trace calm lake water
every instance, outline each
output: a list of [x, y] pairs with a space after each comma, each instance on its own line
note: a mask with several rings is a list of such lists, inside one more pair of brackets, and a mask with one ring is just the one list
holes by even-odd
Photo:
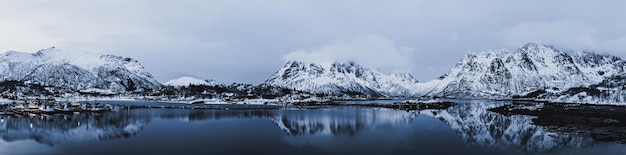
[[[291, 108], [281, 109], [214, 110], [182, 109], [136, 109], [96, 114], [50, 115], [21, 116], [5, 115], [0, 121], [0, 154], [56, 154], [60, 155], [77, 154], [288, 154], [478, 154], [626, 154], [626, 145], [609, 142], [599, 142], [581, 135], [548, 130], [543, 127], [532, 125], [532, 116], [506, 116], [487, 111], [489, 108], [511, 103], [504, 101], [472, 101], [456, 100], [460, 104], [444, 110], [403, 111], [379, 108], [355, 107], [340, 107], [300, 110]], [[135, 102], [131, 103], [115, 102], [119, 104], [146, 104]]]

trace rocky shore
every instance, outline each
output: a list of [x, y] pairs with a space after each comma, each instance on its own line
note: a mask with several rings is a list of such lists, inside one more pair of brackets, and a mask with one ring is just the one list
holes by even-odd
[[524, 115], [537, 116], [531, 121], [536, 125], [545, 127], [550, 130], [582, 135], [589, 136], [595, 140], [611, 142], [626, 143], [626, 106], [608, 105], [576, 104], [558, 103], [528, 103], [524, 104], [518, 104], [506, 105], [488, 110], [505, 115]]

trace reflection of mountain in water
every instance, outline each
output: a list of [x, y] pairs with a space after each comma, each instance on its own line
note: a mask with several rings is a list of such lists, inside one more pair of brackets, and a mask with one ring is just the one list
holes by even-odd
[[322, 109], [312, 110], [305, 114], [301, 112], [285, 110], [271, 119], [277, 125], [289, 136], [320, 135], [345, 135], [354, 136], [365, 129], [378, 127], [386, 125], [397, 126], [410, 124], [414, 118], [418, 115], [417, 113], [400, 111], [396, 110], [377, 108], [351, 108], [339, 109], [331, 108], [329, 109]]
[[572, 134], [551, 132], [541, 127], [532, 124], [532, 117], [519, 115], [505, 116], [486, 110], [503, 104], [485, 103], [472, 103], [470, 104], [460, 104], [444, 110], [427, 110], [422, 112], [433, 116], [445, 122], [464, 139], [467, 143], [483, 145], [494, 147], [507, 148], [517, 148], [525, 152], [542, 152], [564, 147], [581, 147], [591, 144], [592, 140], [589, 138], [577, 136]]
[[187, 121], [218, 120], [224, 118], [249, 118], [253, 117], [266, 118], [274, 118], [275, 111], [261, 110], [236, 110], [232, 111], [222, 110], [201, 110], [179, 109], [139, 109], [127, 111], [100, 113], [67, 114], [26, 116], [10, 115], [4, 115], [0, 121], [0, 137], [5, 141], [34, 140], [40, 143], [51, 145], [67, 142], [78, 142], [96, 140], [116, 139], [125, 138], [136, 135], [140, 130], [154, 118]]
[[565, 147], [581, 147], [591, 145], [593, 139], [572, 134], [549, 131], [541, 127], [533, 125], [531, 116], [505, 116], [486, 110], [505, 103], [482, 103], [460, 104], [444, 110], [426, 110], [418, 112], [409, 112], [380, 108], [361, 108], [355, 107], [327, 108], [308, 110], [204, 110], [182, 109], [140, 109], [99, 114], [55, 115], [45, 115], [33, 117], [5, 115], [0, 122], [0, 137], [5, 141], [34, 140], [40, 143], [51, 145], [67, 142], [77, 142], [110, 139], [126, 138], [137, 134], [146, 124], [156, 119], [188, 121], [252, 118], [266, 118], [272, 120], [287, 136], [284, 140], [293, 144], [317, 144], [325, 146], [330, 141], [340, 140], [344, 138], [356, 138], [363, 141], [380, 141], [380, 131], [384, 131], [383, 137], [390, 137], [401, 138], [406, 136], [406, 132], [414, 130], [411, 126], [420, 114], [429, 115], [446, 123], [463, 139], [470, 144], [475, 144], [506, 149], [513, 148], [526, 152], [543, 152]]
[[194, 110], [184, 109], [171, 109], [169, 110], [163, 110], [159, 111], [158, 115], [152, 116], [164, 119], [173, 119], [183, 121], [187, 121], [191, 122], [195, 121], [212, 120], [217, 120], [229, 118], [270, 118], [275, 116], [277, 112], [270, 110], [262, 110], [264, 109], [258, 110], [208, 110], [198, 109]]
[[132, 116], [122, 112], [118, 113], [94, 114], [58, 115], [42, 115], [30, 117], [26, 116], [15, 116], [11, 115], [3, 116], [0, 125], [0, 134], [3, 140], [10, 141], [26, 140], [31, 139], [41, 143], [51, 145], [66, 142], [71, 142], [104, 139], [116, 139], [128, 137], [135, 135], [143, 126], [150, 121], [150, 117], [140, 117]]

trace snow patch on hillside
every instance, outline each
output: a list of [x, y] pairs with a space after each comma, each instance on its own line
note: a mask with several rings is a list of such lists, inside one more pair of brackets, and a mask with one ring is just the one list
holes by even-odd
[[168, 81], [162, 84], [164, 84], [164, 85], [180, 87], [180, 86], [199, 85], [203, 85], [207, 86], [216, 85], [216, 83], [214, 82], [208, 82], [208, 81], [195, 78], [191, 77], [179, 77], [179, 78]]

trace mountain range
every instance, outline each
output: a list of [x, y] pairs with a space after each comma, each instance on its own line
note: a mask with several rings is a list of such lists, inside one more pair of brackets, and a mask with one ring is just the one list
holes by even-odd
[[626, 101], [626, 93], [622, 92], [626, 83], [626, 63], [619, 57], [601, 54], [590, 51], [568, 51], [560, 50], [552, 46], [533, 43], [529, 43], [514, 51], [506, 49], [476, 53], [472, 52], [467, 53], [449, 72], [431, 81], [420, 83], [409, 74], [385, 74], [378, 71], [366, 68], [352, 62], [346, 63], [338, 62], [323, 64], [290, 61], [268, 79], [265, 84], [288, 88], [303, 91], [335, 95], [342, 94], [391, 97], [406, 96], [418, 97], [418, 96], [473, 99], [515, 99], [515, 98], [569, 102], [613, 103]]
[[[626, 93], [622, 92], [626, 83], [626, 64], [621, 58], [588, 51], [568, 51], [560, 50], [552, 46], [533, 43], [529, 43], [514, 51], [506, 49], [476, 53], [472, 52], [466, 53], [449, 72], [436, 79], [425, 82], [418, 82], [412, 75], [405, 73], [386, 74], [380, 71], [362, 66], [353, 62], [316, 63], [297, 61], [289, 61], [281, 68], [267, 79], [262, 85], [330, 96], [358, 96], [374, 98], [381, 97], [432, 97], [478, 99], [512, 99], [516, 98], [567, 102], [620, 103], [626, 101]], [[10, 51], [0, 55], [0, 81], [13, 81], [23, 84], [33, 84], [84, 92], [144, 92], [167, 86], [179, 87], [192, 85], [215, 86], [215, 82], [197, 79], [190, 77], [183, 77], [161, 84], [152, 77], [136, 59], [112, 55], [104, 55], [68, 52], [53, 47], [33, 53]]]

